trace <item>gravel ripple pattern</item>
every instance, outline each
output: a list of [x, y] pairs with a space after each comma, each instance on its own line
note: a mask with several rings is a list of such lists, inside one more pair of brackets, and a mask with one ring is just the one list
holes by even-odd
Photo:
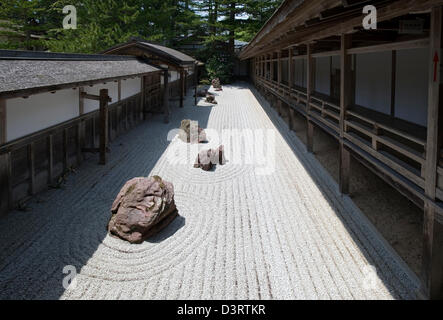
[[[217, 106], [195, 105], [189, 92], [184, 109], [174, 108], [169, 125], [163, 124], [161, 115], [150, 119], [112, 142], [107, 166], [98, 166], [95, 156], [85, 161], [77, 173], [70, 176], [64, 189], [45, 191], [30, 201], [31, 212], [13, 212], [0, 219], [0, 299], [415, 299], [420, 284], [416, 277], [383, 239], [348, 197], [340, 196], [337, 185], [262, 97], [249, 84], [239, 83], [216, 94]], [[187, 145], [176, 140], [168, 141], [168, 131], [179, 127], [180, 121], [187, 118], [199, 121], [201, 127], [220, 131], [224, 129], [267, 129], [275, 131], [276, 171], [268, 175], [257, 174], [254, 165], [229, 162], [209, 173], [192, 167], [195, 155], [188, 164], [170, 162], [171, 150], [187, 149]], [[134, 177], [159, 175], [174, 184], [176, 202], [180, 216], [157, 236], [139, 245], [133, 245], [107, 235], [106, 228], [113, 200], [126, 181]], [[77, 268], [76, 286], [63, 289], [63, 269], [67, 264]]]

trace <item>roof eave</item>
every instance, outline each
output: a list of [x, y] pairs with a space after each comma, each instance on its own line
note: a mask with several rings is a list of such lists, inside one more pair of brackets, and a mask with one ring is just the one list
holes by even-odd
[[0, 99], [9, 99], [21, 97], [28, 97], [32, 95], [62, 90], [85, 86], [89, 86], [98, 84], [106, 82], [111, 82], [125, 79], [133, 77], [141, 77], [150, 74], [158, 72], [163, 72], [160, 70], [154, 70], [154, 71], [132, 74], [123, 75], [115, 77], [101, 78], [92, 80], [75, 82], [52, 85], [15, 90], [0, 92]]

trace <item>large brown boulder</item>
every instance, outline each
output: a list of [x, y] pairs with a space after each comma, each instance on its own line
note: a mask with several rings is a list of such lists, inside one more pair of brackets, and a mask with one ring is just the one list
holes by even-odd
[[224, 147], [223, 145], [218, 148], [214, 150], [215, 149], [210, 149], [201, 151], [198, 155], [198, 156], [194, 165], [194, 168], [200, 168], [205, 171], [210, 171], [216, 164], [224, 165], [226, 162], [224, 154]]
[[172, 184], [163, 180], [157, 176], [146, 178], [142, 177], [133, 179], [127, 182], [123, 187], [114, 202], [111, 209], [112, 216], [108, 224], [108, 232], [112, 235], [118, 237], [131, 243], [141, 243], [148, 238], [156, 234], [172, 222], [178, 214], [174, 200], [174, 190]]
[[186, 119], [187, 120], [182, 120], [180, 128], [179, 138], [183, 141], [189, 143], [198, 143], [207, 142], [207, 139], [206, 134], [203, 129], [198, 126], [198, 122]]

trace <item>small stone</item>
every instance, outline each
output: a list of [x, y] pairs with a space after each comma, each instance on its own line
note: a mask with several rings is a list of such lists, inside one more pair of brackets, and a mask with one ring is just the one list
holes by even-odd
[[203, 129], [198, 126], [198, 122], [187, 119], [186, 120], [182, 120], [181, 123], [179, 137], [182, 141], [189, 143], [200, 143], [207, 142], [207, 139], [206, 134]]
[[224, 147], [223, 145], [218, 148], [214, 150], [212, 149], [204, 150], [199, 153], [197, 157], [196, 161], [194, 165], [194, 168], [200, 168], [205, 171], [209, 171], [213, 169], [214, 166], [218, 164], [223, 165], [225, 165], [226, 162], [224, 154]]
[[206, 98], [206, 102], [213, 104], [218, 104], [216, 100], [215, 101], [215, 96], [213, 95], [207, 95]]
[[220, 89], [222, 88], [221, 83], [219, 78], [216, 78], [212, 80], [212, 86], [216, 89]]

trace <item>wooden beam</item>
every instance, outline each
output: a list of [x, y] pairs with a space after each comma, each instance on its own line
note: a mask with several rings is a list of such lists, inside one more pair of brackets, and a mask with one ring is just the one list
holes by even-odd
[[[78, 130], [78, 144], [77, 148], [81, 150], [81, 148], [84, 144], [85, 141], [86, 123], [83, 119], [79, 124]], [[85, 91], [84, 87], [80, 87], [79, 90], [79, 115], [81, 116], [85, 113], [84, 106], [84, 100], [83, 95]], [[83, 160], [83, 156], [80, 150], [80, 154], [78, 154], [79, 163]]]
[[294, 84], [293, 82], [294, 78], [293, 75], [294, 69], [293, 50], [294, 49], [290, 48], [288, 50], [288, 86], [290, 89], [293, 88]]
[[68, 130], [66, 127], [63, 131], [63, 137], [62, 141], [63, 149], [63, 169], [65, 172], [68, 168]]
[[271, 82], [275, 81], [274, 78], [274, 71], [275, 73], [274, 66], [274, 62], [273, 58], [274, 54], [273, 52], [270, 60], [270, 78]]
[[[95, 100], [96, 101], [101, 101], [101, 98], [103, 98], [99, 95], [95, 95], [89, 94], [85, 92], [81, 92], [80, 94], [83, 99]], [[112, 102], [112, 98], [108, 96], [107, 100], [108, 102]]]
[[278, 64], [277, 76], [277, 80], [279, 88], [279, 92], [281, 89], [280, 85], [281, 87], [282, 73], [282, 63], [281, 58], [282, 52], [280, 51], [278, 51], [277, 56], [278, 54], [277, 66]]
[[395, 116], [395, 109], [396, 91], [396, 87], [397, 67], [397, 53], [394, 49], [394, 51], [392, 51], [392, 61], [391, 66], [392, 64], [391, 75], [391, 97], [390, 114], [393, 119]]
[[7, 119], [6, 111], [7, 113], [6, 104], [6, 100], [0, 98], [0, 145], [6, 143], [7, 139], [7, 124], [6, 117]]
[[348, 50], [348, 54], [352, 54], [371, 53], [387, 51], [400, 50], [414, 49], [421, 48], [425, 48], [429, 47], [429, 41], [428, 37], [423, 39], [419, 39], [407, 41], [395, 42], [378, 45], [368, 46], [362, 47], [352, 48]]
[[[164, 124], [165, 123], [169, 123], [170, 110], [169, 107], [169, 71], [166, 69], [163, 74], [164, 83], [163, 100]], [[196, 92], [196, 99], [197, 102], [197, 89]]]
[[[298, 15], [298, 17], [292, 17], [281, 23], [282, 28], [275, 29], [270, 32], [273, 36], [268, 37], [265, 41], [264, 37], [259, 41], [250, 43], [241, 53], [241, 60], [255, 55], [268, 52], [277, 48], [283, 48], [289, 45], [300, 44], [319, 39], [322, 39], [341, 34], [352, 32], [356, 28], [361, 27], [362, 21], [362, 14], [358, 12], [355, 16], [345, 19], [341, 17], [336, 19], [329, 20], [307, 29], [292, 32], [296, 27], [306, 21], [302, 15]], [[417, 12], [429, 10], [434, 6], [443, 5], [443, 0], [392, 0], [377, 6], [378, 22], [390, 20], [400, 16], [406, 15], [412, 12]], [[283, 35], [277, 41], [271, 41], [277, 38], [275, 34]]]
[[54, 165], [53, 140], [53, 135], [51, 134], [49, 134], [47, 138], [47, 152], [48, 166], [47, 171], [48, 169], [48, 184], [51, 185], [52, 185], [54, 177], [54, 173], [53, 169]]
[[108, 89], [101, 89], [100, 92], [100, 147], [99, 145], [100, 153], [100, 157], [99, 164], [104, 165], [106, 164], [107, 160], [108, 133], [108, 127], [109, 123], [108, 118], [108, 101], [109, 103]]
[[29, 180], [29, 194], [34, 195], [36, 191], [35, 186], [35, 159], [34, 144], [33, 142], [29, 144], [28, 145], [27, 151], [28, 155], [28, 160]]
[[79, 115], [83, 115], [84, 113], [84, 97], [85, 91], [84, 87], [79, 87]]
[[140, 93], [141, 91], [140, 102], [140, 119], [146, 120], [145, 105], [145, 96], [146, 80], [145, 76], [144, 76], [140, 78], [141, 86]]
[[13, 208], [12, 185], [12, 168], [11, 151], [6, 153], [0, 154], [0, 181], [3, 183], [0, 183], [0, 215], [6, 214], [9, 210]]
[[184, 96], [187, 96], [188, 80], [188, 72], [186, 69], [184, 72]]
[[425, 194], [427, 198], [425, 205], [424, 215], [422, 268], [423, 290], [425, 295], [432, 299], [443, 299], [443, 225], [436, 220], [436, 212], [434, 206], [430, 203], [435, 201], [436, 195], [437, 173], [437, 165], [442, 144], [440, 132], [443, 130], [439, 125], [443, 110], [443, 101], [440, 100], [440, 92], [442, 89], [441, 77], [442, 29], [442, 7], [436, 7], [432, 9], [431, 16], [430, 53], [428, 64], [429, 66], [428, 125], [426, 151], [425, 186]]
[[307, 120], [307, 148], [308, 152], [313, 152], [314, 146], [313, 147], [314, 141], [314, 127], [313, 123], [309, 119], [309, 115], [311, 112], [311, 108], [310, 104], [312, 95], [314, 91], [315, 81], [315, 62], [312, 56], [312, 44], [307, 44], [307, 96], [306, 111], [308, 115]]
[[184, 106], [184, 102], [185, 88], [184, 69], [180, 69], [180, 108], [183, 108]]
[[195, 106], [197, 106], [198, 102], [198, 96], [197, 98], [198, 92], [199, 81], [198, 76], [198, 63], [196, 62], [194, 66], [194, 82], [195, 88], [194, 92], [195, 102]]
[[347, 53], [352, 44], [351, 34], [343, 34], [341, 37], [341, 77], [340, 110], [340, 144], [339, 185], [341, 193], [345, 194], [349, 194], [350, 164], [350, 154], [343, 144], [343, 139], [345, 131], [346, 110], [352, 102], [352, 56]]
[[317, 58], [323, 57], [327, 57], [340, 56], [341, 52], [340, 50], [335, 50], [337, 51], [329, 51], [321, 52], [313, 54], [312, 53], [312, 57]]
[[122, 83], [121, 79], [119, 80], [118, 81], [118, 101], [120, 102], [122, 99]]

